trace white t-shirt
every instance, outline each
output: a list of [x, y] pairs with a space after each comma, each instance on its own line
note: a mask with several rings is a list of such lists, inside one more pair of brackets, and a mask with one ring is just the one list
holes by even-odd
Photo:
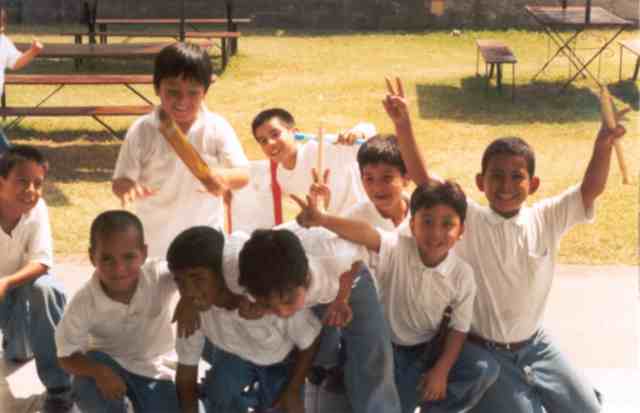
[[173, 372], [165, 366], [174, 347], [174, 335], [171, 323], [173, 312], [173, 299], [178, 289], [165, 261], [147, 261], [142, 267], [136, 290], [128, 305], [113, 300], [106, 295], [96, 274], [79, 290], [66, 307], [63, 317], [57, 327], [55, 336], [58, 357], [67, 357], [75, 353], [96, 350], [109, 354], [125, 369], [141, 376], [160, 379], [173, 379]]
[[176, 350], [180, 364], [193, 366], [198, 364], [205, 344], [205, 337], [218, 348], [261, 366], [267, 366], [283, 361], [294, 347], [304, 350], [310, 346], [318, 335], [322, 327], [318, 319], [308, 310], [299, 311], [289, 318], [284, 319], [272, 315], [268, 315], [256, 320], [247, 320], [240, 317], [237, 310], [231, 311], [213, 306], [208, 311], [200, 313], [200, 329], [186, 339], [179, 337], [176, 342]]
[[561, 237], [576, 224], [593, 220], [594, 210], [585, 210], [579, 185], [575, 186], [556, 197], [546, 199], [529, 207], [523, 207], [516, 216], [508, 219], [502, 217], [490, 209], [469, 200], [465, 225], [466, 229], [464, 236], [455, 246], [456, 252], [473, 267], [478, 289], [471, 330], [485, 338], [499, 342], [514, 342], [527, 339], [542, 326], [542, 318], [551, 287], [555, 266], [555, 259]]
[[2, 96], [4, 90], [5, 74], [6, 68], [13, 69], [18, 59], [21, 57], [22, 53], [18, 50], [10, 39], [4, 34], [0, 34], [0, 96]]
[[440, 265], [432, 268], [425, 266], [420, 257], [418, 247], [413, 237], [408, 237], [397, 233], [379, 230], [381, 237], [380, 260], [376, 274], [382, 292], [385, 315], [390, 325], [392, 341], [400, 345], [410, 346], [425, 342], [435, 337], [446, 306], [451, 306], [453, 310], [449, 327], [464, 333], [468, 332], [471, 322], [476, 288], [471, 267], [451, 251]]
[[[358, 202], [366, 200], [367, 196], [362, 184], [357, 159], [358, 145], [351, 145], [325, 144], [324, 167], [330, 170], [329, 180], [328, 184], [331, 191], [331, 197], [328, 212], [337, 215], [343, 215], [347, 210]], [[286, 170], [282, 164], [278, 164], [277, 178], [283, 192], [287, 194], [303, 195], [308, 194], [312, 181], [312, 168], [317, 168], [317, 163], [319, 146], [317, 141], [310, 141], [298, 145], [296, 157], [296, 164], [293, 170]], [[372, 124], [362, 123], [353, 128], [363, 131], [367, 137], [375, 135], [375, 128]]]
[[[171, 241], [182, 231], [196, 225], [206, 225], [219, 229], [223, 228], [224, 222], [222, 199], [205, 192], [201, 183], [194, 177], [159, 131], [159, 122], [157, 110], [138, 119], [129, 129], [125, 140], [120, 150], [113, 177], [114, 179], [126, 177], [157, 191], [154, 195], [135, 201], [135, 210], [143, 224], [150, 257], [164, 258]], [[232, 127], [224, 118], [209, 111], [203, 106], [188, 134], [189, 141], [212, 168], [225, 168], [248, 167], [248, 161]]]
[[[299, 238], [307, 256], [311, 281], [305, 296], [305, 307], [311, 307], [320, 304], [327, 304], [334, 300], [338, 293], [340, 275], [349, 270], [354, 262], [359, 260], [367, 262], [368, 254], [364, 248], [342, 239], [323, 228], [306, 229], [299, 226], [293, 221], [276, 227], [275, 229], [288, 229], [295, 233]], [[231, 291], [237, 294], [247, 294], [246, 289], [239, 285], [239, 262], [238, 257], [244, 243], [248, 240], [249, 236], [239, 231], [230, 235], [225, 241], [223, 256], [223, 272], [227, 285]]]
[[10, 235], [0, 229], [0, 253], [2, 256], [0, 259], [0, 277], [8, 276], [22, 268], [30, 262], [40, 263], [50, 268], [53, 263], [53, 257], [52, 238], [47, 207], [45, 201], [41, 198], [33, 209], [22, 216]]

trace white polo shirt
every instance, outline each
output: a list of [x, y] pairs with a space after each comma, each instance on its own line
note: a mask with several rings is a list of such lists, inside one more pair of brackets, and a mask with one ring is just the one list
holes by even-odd
[[5, 73], [6, 68], [13, 69], [18, 59], [21, 57], [22, 53], [18, 50], [10, 39], [4, 34], [0, 34], [0, 97], [4, 91]]
[[176, 343], [176, 350], [180, 364], [193, 366], [198, 364], [205, 344], [205, 337], [209, 339], [216, 347], [260, 366], [267, 366], [283, 361], [294, 347], [304, 350], [312, 344], [320, 332], [322, 326], [318, 319], [308, 310], [299, 311], [289, 318], [284, 319], [272, 315], [268, 315], [256, 320], [247, 320], [240, 317], [237, 310], [231, 311], [213, 306], [208, 311], [200, 313], [200, 329], [187, 339], [178, 337]]
[[[309, 265], [310, 284], [306, 292], [305, 307], [310, 307], [320, 304], [327, 304], [334, 300], [338, 293], [340, 275], [351, 269], [352, 264], [357, 261], [367, 262], [368, 254], [364, 248], [342, 239], [324, 228], [318, 228], [306, 229], [299, 226], [293, 221], [279, 226], [275, 229], [289, 229], [297, 235], [306, 253]], [[247, 234], [238, 231], [228, 236], [225, 242], [223, 257], [223, 272], [227, 285], [231, 291], [237, 294], [247, 294], [246, 289], [239, 285], [239, 262], [238, 257], [243, 245], [250, 238]]]
[[30, 262], [40, 263], [50, 268], [53, 264], [52, 239], [48, 210], [45, 201], [41, 198], [36, 204], [34, 208], [22, 216], [10, 235], [0, 229], [0, 277], [4, 277], [12, 274], [22, 268]]
[[[367, 196], [362, 185], [360, 173], [357, 161], [357, 153], [360, 145], [351, 145], [325, 144], [324, 167], [330, 170], [329, 185], [331, 196], [328, 212], [337, 215], [343, 215], [347, 210], [358, 202], [366, 200]], [[317, 141], [309, 141], [297, 146], [296, 164], [293, 170], [286, 170], [282, 164], [278, 165], [277, 178], [283, 193], [290, 194], [303, 195], [308, 193], [312, 182], [312, 168], [317, 168], [317, 163], [319, 146]], [[367, 123], [362, 123], [353, 128], [362, 131], [368, 137], [375, 135], [376, 131], [374, 125]]]
[[436, 335], [446, 306], [451, 306], [453, 310], [449, 327], [464, 333], [468, 332], [471, 322], [476, 288], [471, 267], [451, 251], [440, 265], [432, 268], [425, 266], [420, 257], [418, 247], [413, 237], [409, 237], [393, 232], [378, 230], [381, 236], [380, 261], [376, 274], [382, 292], [385, 315], [390, 325], [392, 341], [400, 345], [410, 346], [426, 342]]
[[471, 330], [485, 338], [504, 343], [522, 341], [532, 336], [542, 325], [542, 319], [551, 286], [555, 268], [555, 258], [561, 238], [573, 225], [593, 220], [594, 210], [585, 210], [579, 185], [571, 188], [556, 197], [546, 199], [529, 207], [523, 207], [515, 217], [505, 219], [487, 207], [483, 207], [468, 198], [468, 208], [463, 238], [455, 245], [456, 252], [473, 267], [478, 290]]
[[[220, 229], [224, 224], [222, 199], [205, 192], [201, 183], [194, 177], [159, 131], [159, 122], [157, 110], [140, 118], [130, 127], [120, 150], [114, 173], [113, 179], [125, 177], [155, 190], [157, 194], [135, 201], [135, 210], [143, 224], [150, 257], [156, 257], [164, 259], [170, 242], [182, 231], [196, 225], [205, 225]], [[188, 134], [189, 141], [211, 168], [225, 168], [248, 167], [248, 161], [232, 127], [223, 117], [209, 111], [203, 106]]]
[[109, 354], [125, 369], [141, 376], [159, 379], [173, 379], [173, 371], [164, 366], [164, 362], [174, 347], [174, 335], [171, 325], [173, 310], [172, 299], [177, 291], [177, 287], [165, 261], [148, 261], [142, 267], [137, 287], [129, 305], [114, 301], [106, 295], [96, 274], [79, 290], [66, 307], [63, 317], [57, 327], [55, 336], [58, 357], [66, 357], [78, 352], [96, 350]]

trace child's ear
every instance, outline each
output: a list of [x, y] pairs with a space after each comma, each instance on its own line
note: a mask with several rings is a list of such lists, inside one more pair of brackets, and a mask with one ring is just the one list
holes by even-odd
[[463, 234], [465, 230], [465, 228], [464, 223], [461, 223], [460, 226], [460, 231], [458, 235], [458, 239], [461, 239]]
[[484, 192], [484, 188], [483, 175], [479, 173], [476, 176], [476, 184], [478, 188], [481, 192]]
[[538, 189], [540, 185], [540, 181], [539, 177], [535, 176], [533, 176], [530, 181], [529, 194], [530, 195], [534, 194]]
[[88, 249], [88, 253], [90, 260], [90, 261], [95, 268], [96, 266], [96, 264], [94, 260], [93, 253], [93, 252], [91, 248]]

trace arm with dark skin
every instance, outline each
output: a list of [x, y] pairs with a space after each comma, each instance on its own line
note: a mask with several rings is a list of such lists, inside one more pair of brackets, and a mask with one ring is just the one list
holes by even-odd
[[296, 357], [296, 361], [289, 381], [283, 392], [275, 403], [273, 407], [282, 409], [287, 413], [304, 413], [304, 401], [301, 397], [302, 389], [307, 374], [311, 366], [318, 349], [319, 343], [319, 335], [310, 346], [304, 350], [299, 350]]
[[58, 358], [59, 365], [67, 372], [76, 376], [82, 376], [89, 377], [95, 380], [97, 386], [100, 392], [106, 399], [115, 400], [121, 399], [125, 396], [127, 389], [126, 384], [118, 374], [107, 365], [94, 361], [83, 354], [79, 353], [75, 353], [70, 356]]
[[443, 400], [446, 396], [448, 376], [451, 369], [459, 355], [466, 339], [466, 334], [455, 330], [450, 330], [447, 335], [443, 352], [434, 365], [425, 372], [420, 380], [418, 391], [420, 392], [422, 400], [428, 401]]
[[176, 385], [179, 403], [180, 403], [180, 408], [182, 413], [198, 413], [198, 394], [197, 383], [198, 367], [181, 364], [178, 364], [176, 375]]

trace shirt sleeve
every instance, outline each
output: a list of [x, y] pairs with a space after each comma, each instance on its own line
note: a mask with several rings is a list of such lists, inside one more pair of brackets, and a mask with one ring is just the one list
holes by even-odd
[[4, 44], [5, 48], [5, 62], [3, 62], [7, 68], [13, 70], [17, 61], [23, 54], [16, 48], [14, 44], [10, 39], [5, 36], [6, 43]]
[[304, 350], [310, 347], [318, 336], [322, 328], [322, 325], [316, 316], [308, 309], [299, 311], [287, 320], [287, 333], [298, 349]]
[[41, 199], [34, 210], [34, 219], [31, 224], [33, 229], [32, 236], [30, 237], [26, 251], [27, 262], [36, 262], [44, 265], [50, 268], [53, 264], [53, 244], [49, 219], [48, 210], [46, 204]]
[[201, 358], [205, 343], [205, 337], [201, 329], [194, 332], [189, 338], [179, 337], [176, 338], [176, 352], [178, 356], [178, 360], [179, 364], [191, 366], [197, 366]]
[[233, 128], [227, 120], [219, 116], [216, 116], [216, 143], [215, 154], [220, 164], [227, 168], [248, 167], [249, 163], [244, 151]]
[[142, 167], [137, 136], [141, 133], [141, 124], [137, 121], [128, 130], [124, 141], [121, 146], [114, 170], [113, 179], [124, 178], [128, 178], [135, 182], [139, 181]]
[[55, 335], [55, 339], [58, 357], [67, 357], [78, 352], [83, 352], [87, 350], [89, 345], [90, 315], [91, 311], [86, 304], [86, 297], [84, 289], [77, 293], [66, 307], [62, 318], [56, 328]]
[[393, 270], [395, 257], [394, 256], [400, 243], [400, 237], [398, 233], [394, 231], [387, 231], [380, 229], [376, 229], [380, 235], [380, 250], [378, 254], [377, 266], [375, 274], [377, 279], [381, 280]]
[[472, 268], [467, 264], [463, 262], [463, 266], [458, 282], [456, 298], [452, 304], [452, 315], [450, 323], [450, 327], [455, 330], [465, 333], [469, 331], [473, 313], [473, 309], [476, 293], [476, 285]]

